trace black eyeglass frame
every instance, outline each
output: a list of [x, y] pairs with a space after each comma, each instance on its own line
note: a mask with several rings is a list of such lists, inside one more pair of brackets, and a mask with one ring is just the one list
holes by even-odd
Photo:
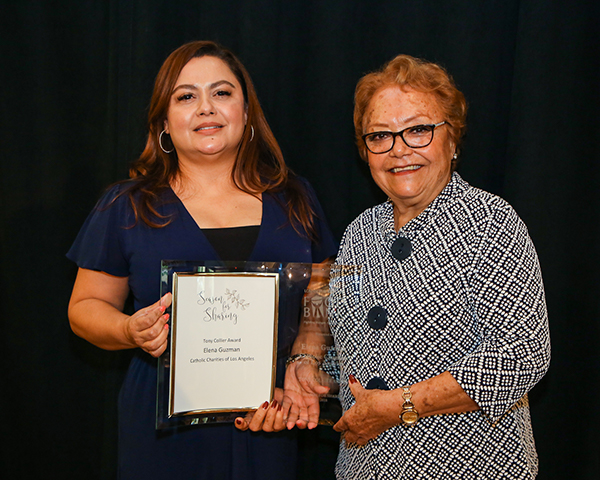
[[[376, 155], [379, 154], [383, 154], [391, 151], [394, 147], [397, 136], [400, 136], [405, 144], [410, 148], [416, 149], [421, 148], [427, 147], [432, 143], [434, 136], [435, 128], [436, 128], [445, 124], [451, 125], [448, 121], [443, 121], [436, 124], [428, 124], [414, 125], [397, 132], [385, 131], [380, 131], [368, 133], [361, 137], [366, 148], [370, 152]], [[404, 137], [404, 133], [408, 130], [414, 129], [421, 127], [431, 127], [431, 139], [427, 144], [418, 146], [413, 146], [409, 144]], [[384, 134], [382, 133], [392, 134], [392, 143], [389, 149], [381, 152], [374, 152], [369, 149], [366, 139], [371, 135]]]

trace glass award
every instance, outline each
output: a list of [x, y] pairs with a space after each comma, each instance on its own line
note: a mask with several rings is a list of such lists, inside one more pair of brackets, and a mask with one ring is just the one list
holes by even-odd
[[[156, 428], [161, 429], [182, 426], [229, 422], [257, 409], [265, 402], [273, 400], [276, 387], [283, 388], [286, 360], [290, 357], [293, 347], [322, 359], [319, 382], [330, 387], [329, 393], [320, 398], [321, 413], [320, 423], [332, 425], [341, 415], [341, 408], [337, 399], [337, 361], [327, 321], [330, 288], [335, 288], [341, 275], [355, 283], [359, 281], [358, 268], [327, 264], [260, 262], [213, 262], [163, 261], [161, 268], [161, 296], [170, 291], [174, 301], [166, 312], [170, 314], [170, 328], [167, 349], [159, 359]], [[315, 344], [299, 344], [305, 338]], [[300, 331], [311, 335], [298, 336]]]

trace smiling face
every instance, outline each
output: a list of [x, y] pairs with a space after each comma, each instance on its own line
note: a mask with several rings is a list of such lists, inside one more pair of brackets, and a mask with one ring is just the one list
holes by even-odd
[[[389, 196], [393, 203], [398, 227], [420, 214], [435, 198], [449, 182], [451, 175], [451, 162], [455, 147], [448, 134], [447, 125], [442, 125], [434, 130], [433, 141], [426, 147], [415, 149], [409, 147], [397, 136], [393, 149], [383, 154], [375, 154], [368, 152], [367, 157], [372, 176], [377, 185]], [[434, 96], [408, 88], [403, 89], [398, 86], [385, 86], [376, 91], [369, 104], [364, 117], [363, 130], [364, 134], [379, 131], [397, 132], [411, 126], [423, 124], [435, 124], [445, 120]]]
[[204, 56], [191, 59], [182, 70], [175, 84], [171, 97], [166, 121], [164, 125], [166, 132], [170, 135], [180, 162], [193, 162], [199, 159], [221, 159], [234, 163], [247, 120], [246, 109], [242, 87], [226, 63], [216, 57]]

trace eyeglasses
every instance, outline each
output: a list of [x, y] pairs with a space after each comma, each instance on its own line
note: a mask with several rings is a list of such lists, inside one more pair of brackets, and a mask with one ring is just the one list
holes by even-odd
[[374, 154], [381, 154], [389, 152], [394, 146], [396, 137], [400, 136], [406, 145], [411, 148], [422, 148], [427, 146], [432, 142], [435, 128], [450, 123], [443, 121], [436, 124], [427, 124], [411, 126], [398, 132], [384, 131], [380, 131], [366, 134], [362, 136], [365, 145], [370, 152]]

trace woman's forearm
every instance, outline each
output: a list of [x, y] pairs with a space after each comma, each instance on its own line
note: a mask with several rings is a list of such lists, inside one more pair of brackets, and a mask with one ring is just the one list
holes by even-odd
[[155, 303], [139, 310], [129, 317], [122, 312], [129, 290], [127, 277], [116, 277], [103, 272], [88, 270], [80, 268], [73, 290], [69, 307], [69, 318], [74, 332], [91, 343], [103, 349], [114, 350], [139, 347], [151, 355], [157, 357], [165, 351], [167, 343], [169, 329], [168, 325], [169, 315], [164, 313], [171, 303], [171, 293], [166, 294]]
[[479, 406], [469, 397], [454, 378], [448, 371], [436, 376], [410, 386], [412, 397], [412, 401], [415, 405], [415, 407], [421, 417], [433, 415], [453, 413], [460, 413], [478, 410]]
[[69, 306], [69, 318], [71, 327], [74, 333], [100, 348], [108, 350], [116, 350], [134, 348], [136, 345], [127, 337], [126, 330], [126, 323], [129, 317], [107, 302], [98, 299], [91, 298], [81, 300]]
[[127, 277], [116, 277], [103, 272], [80, 268], [74, 286], [69, 305], [68, 314], [71, 327], [74, 333], [100, 348], [111, 350], [125, 349], [135, 347], [127, 333], [127, 324], [129, 317], [122, 312], [129, 290]]

